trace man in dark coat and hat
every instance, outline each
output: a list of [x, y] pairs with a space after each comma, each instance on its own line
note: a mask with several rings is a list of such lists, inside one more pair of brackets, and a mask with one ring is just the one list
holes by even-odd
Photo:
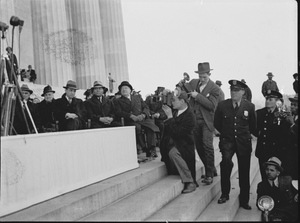
[[[150, 118], [150, 111], [148, 107], [140, 95], [132, 95], [133, 88], [128, 81], [124, 81], [118, 86], [119, 92], [120, 90], [122, 96], [119, 98], [114, 100], [116, 114], [119, 119], [123, 118], [125, 126], [136, 126], [136, 136], [137, 142], [146, 153], [146, 157], [157, 157], [155, 147], [156, 143], [155, 138], [155, 132], [159, 132], [159, 128], [154, 124], [154, 120]], [[143, 128], [145, 132], [147, 137], [147, 147], [144, 141], [142, 133]]]
[[229, 198], [230, 189], [231, 189], [230, 179], [233, 166], [232, 157], [236, 152], [238, 163], [238, 167], [240, 191], [239, 199], [240, 201], [240, 206], [247, 210], [251, 209], [248, 203], [249, 201], [250, 179], [250, 169], [252, 146], [251, 139], [252, 139], [251, 135], [256, 131], [256, 120], [255, 105], [248, 101], [243, 99], [244, 90], [247, 86], [247, 85], [237, 80], [231, 80], [227, 83], [231, 84], [230, 89], [231, 98], [220, 102], [217, 107], [214, 118], [214, 126], [220, 133], [220, 138], [219, 147], [222, 154], [222, 160], [220, 165], [221, 171], [221, 196], [218, 202], [220, 204], [225, 203]]
[[266, 176], [257, 186], [257, 201], [256, 203], [257, 207], [262, 206], [260, 203], [260, 198], [263, 196], [268, 196], [272, 198], [274, 202], [274, 208], [270, 211], [269, 216], [270, 221], [281, 221], [292, 222], [298, 220], [298, 190], [293, 186], [292, 182], [292, 178], [289, 176], [281, 176], [283, 169], [281, 165], [281, 161], [276, 157], [272, 157], [264, 163], [265, 174]]
[[[36, 133], [35, 128], [39, 133], [41, 130], [41, 120], [39, 112], [38, 105], [29, 100], [30, 96], [33, 92], [26, 84], [22, 84], [21, 88], [23, 99], [21, 102], [22, 106], [21, 106], [19, 102], [16, 103], [13, 128], [14, 126], [13, 134], [29, 134], [27, 128], [26, 123], [27, 120], [27, 123], [29, 128], [30, 133]], [[24, 111], [26, 118], [25, 122], [24, 117], [21, 108]], [[32, 119], [30, 117], [31, 115]]]
[[213, 181], [213, 177], [217, 175], [217, 174], [214, 162], [214, 154], [213, 137], [215, 130], [213, 123], [214, 121], [214, 113], [218, 104], [218, 101], [220, 89], [210, 78], [211, 72], [210, 66], [208, 62], [198, 63], [198, 70], [194, 72], [198, 74], [199, 78], [191, 80], [187, 85], [190, 85], [186, 89], [191, 89], [189, 102], [196, 117], [196, 123], [194, 131], [193, 131], [196, 148], [200, 158], [204, 165], [205, 169], [205, 174], [204, 179], [201, 181], [209, 186]]
[[265, 107], [257, 110], [256, 112], [257, 116], [257, 129], [253, 135], [257, 137], [257, 142], [256, 147], [255, 154], [259, 161], [260, 171], [262, 179], [266, 178], [265, 171], [263, 165], [268, 159], [274, 156], [278, 157], [280, 160], [285, 161], [284, 157], [287, 155], [285, 151], [286, 138], [285, 137], [290, 125], [285, 118], [281, 118], [277, 115], [279, 111], [275, 103], [282, 98], [282, 94], [278, 91], [268, 90], [265, 94]]
[[86, 117], [87, 113], [84, 104], [82, 100], [75, 97], [76, 91], [78, 89], [75, 81], [69, 80], [66, 85], [62, 87], [65, 88], [65, 92], [62, 96], [61, 98], [57, 99], [55, 105], [54, 114], [57, 119], [59, 122], [59, 131], [63, 131], [83, 129], [86, 127]]
[[88, 119], [91, 119], [91, 128], [95, 128], [114, 127], [121, 126], [121, 123], [116, 121], [114, 104], [113, 104], [112, 100], [109, 100], [105, 95], [108, 89], [104, 86], [102, 84], [100, 81], [95, 81], [92, 88], [91, 87], [91, 92], [93, 96], [89, 99], [85, 101], [86, 111], [87, 109], [87, 115]]
[[44, 100], [43, 100], [38, 104], [40, 116], [41, 116], [41, 125], [44, 132], [52, 132], [57, 131], [56, 125], [56, 121], [54, 115], [54, 106], [55, 102], [54, 95], [55, 92], [50, 85], [47, 85], [43, 90], [43, 94], [40, 96], [44, 97]]
[[276, 81], [272, 80], [274, 76], [271, 72], [268, 72], [267, 77], [268, 75], [268, 80], [264, 81], [262, 85], [262, 89], [261, 91], [263, 95], [264, 97], [265, 95], [268, 90], [279, 91], [279, 89], [277, 85]]
[[187, 92], [182, 91], [179, 87], [174, 90], [172, 101], [172, 107], [175, 113], [172, 113], [172, 109], [168, 105], [163, 105], [162, 108], [167, 116], [167, 120], [165, 120], [165, 125], [164, 132], [162, 140], [162, 145], [161, 152], [169, 174], [175, 174], [179, 173], [181, 179], [184, 184], [184, 188], [182, 193], [189, 193], [194, 191], [197, 187], [196, 178], [195, 150], [194, 140], [192, 132], [195, 126], [195, 116], [189, 105]]

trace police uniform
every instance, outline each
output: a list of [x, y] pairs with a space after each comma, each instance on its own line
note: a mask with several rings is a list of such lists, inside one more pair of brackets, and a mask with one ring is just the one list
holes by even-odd
[[[244, 99], [240, 98], [240, 104], [236, 110], [234, 107], [232, 98], [219, 102], [214, 117], [214, 126], [220, 133], [220, 138], [219, 147], [222, 154], [221, 169], [221, 189], [222, 193], [221, 197], [218, 201], [218, 203], [225, 203], [229, 198], [229, 194], [231, 186], [230, 179], [233, 166], [232, 158], [235, 152], [237, 154], [239, 174], [240, 198], [240, 205], [248, 210], [252, 208], [248, 205], [249, 197], [250, 182], [249, 178], [251, 153], [252, 152], [251, 133], [253, 134], [256, 128], [256, 116], [254, 104]], [[247, 85], [237, 80], [230, 80], [229, 83], [231, 86], [231, 91], [237, 90], [237, 91], [245, 89]]]
[[[256, 111], [257, 117], [257, 128], [255, 134], [254, 134], [257, 138], [257, 142], [255, 154], [259, 161], [260, 171], [262, 179], [266, 179], [265, 171], [263, 165], [268, 159], [275, 156], [279, 158], [283, 162], [283, 166], [286, 159], [284, 157], [284, 140], [287, 132], [289, 128], [289, 125], [285, 119], [282, 120], [275, 116], [279, 113], [277, 106], [272, 113], [269, 108], [265, 107]], [[282, 98], [282, 94], [278, 91], [268, 90], [266, 93], [266, 98]]]

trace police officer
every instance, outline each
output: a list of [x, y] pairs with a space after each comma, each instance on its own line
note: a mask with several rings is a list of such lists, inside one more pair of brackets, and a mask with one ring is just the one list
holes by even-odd
[[254, 135], [257, 137], [257, 142], [255, 154], [259, 161], [260, 172], [263, 180], [266, 176], [263, 164], [270, 158], [274, 156], [282, 160], [284, 166], [284, 141], [285, 136], [288, 131], [290, 125], [288, 123], [285, 118], [279, 116], [281, 115], [276, 105], [277, 101], [282, 99], [282, 95], [279, 91], [268, 90], [265, 95], [266, 99], [265, 103], [265, 107], [256, 111], [257, 117], [257, 129]]
[[225, 203], [229, 198], [229, 194], [231, 186], [230, 179], [233, 166], [232, 158], [235, 152], [236, 153], [238, 161], [239, 184], [240, 188], [240, 206], [247, 210], [251, 209], [248, 203], [249, 199], [250, 180], [249, 179], [251, 152], [252, 152], [251, 133], [253, 134], [256, 128], [256, 120], [255, 105], [243, 98], [247, 85], [237, 80], [229, 80], [230, 88], [230, 92], [231, 98], [220, 102], [217, 107], [214, 118], [214, 126], [220, 133], [220, 138], [219, 147], [222, 154], [222, 160], [220, 165], [221, 171], [221, 188], [222, 194], [218, 202], [220, 204]]

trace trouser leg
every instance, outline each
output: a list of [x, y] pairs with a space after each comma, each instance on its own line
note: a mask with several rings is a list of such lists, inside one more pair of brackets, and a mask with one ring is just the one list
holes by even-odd
[[241, 205], [242, 204], [247, 204], [249, 201], [250, 183], [250, 169], [251, 153], [246, 155], [241, 156], [237, 154], [238, 166], [239, 179], [240, 195], [239, 197]]
[[233, 166], [232, 158], [235, 152], [233, 151], [235, 150], [225, 150], [223, 151], [222, 152], [222, 160], [220, 164], [221, 174], [221, 190], [223, 195], [229, 195], [231, 186], [230, 179]]
[[194, 179], [193, 179], [190, 171], [185, 161], [182, 157], [180, 153], [177, 149], [178, 148], [174, 147], [169, 151], [169, 156], [172, 163], [173, 164], [175, 165], [178, 172], [181, 178], [183, 183], [192, 182], [194, 182]]

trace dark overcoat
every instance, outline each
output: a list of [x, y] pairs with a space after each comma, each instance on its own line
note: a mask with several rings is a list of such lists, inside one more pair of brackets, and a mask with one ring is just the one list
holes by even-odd
[[[154, 120], [150, 118], [150, 111], [148, 107], [141, 97], [140, 95], [131, 95], [131, 100], [123, 96], [122, 96], [114, 101], [116, 114], [118, 118], [119, 119], [124, 118], [124, 124], [127, 125], [133, 125], [133, 123], [142, 125], [154, 131], [155, 132], [159, 132], [159, 128], [154, 124]], [[130, 117], [132, 115], [140, 115], [145, 113], [146, 117], [143, 121], [134, 122]]]
[[[94, 95], [89, 99], [84, 102], [86, 107], [88, 120], [89, 119], [91, 119], [91, 128], [98, 128], [112, 126], [121, 126], [121, 124], [117, 122], [116, 123], [115, 108], [113, 102], [106, 97], [102, 95], [102, 102], [98, 99], [96, 95]], [[109, 117], [113, 118], [113, 120], [110, 125], [107, 125], [99, 121], [100, 117]]]
[[273, 113], [268, 113], [268, 109], [265, 107], [256, 111], [257, 117], [257, 128], [254, 134], [257, 138], [257, 142], [256, 149], [255, 153], [256, 157], [266, 161], [273, 156], [278, 157], [282, 162], [284, 153], [283, 151], [285, 148], [287, 138], [286, 137], [290, 126], [285, 119], [278, 122], [274, 114], [279, 111], [276, 107]]
[[86, 109], [82, 100], [77, 98], [73, 98], [71, 104], [70, 104], [66, 98], [66, 94], [64, 93], [61, 98], [57, 99], [55, 105], [54, 111], [54, 115], [59, 122], [59, 130], [61, 131], [65, 131], [66, 129], [67, 120], [65, 117], [66, 113], [75, 113], [78, 117], [81, 123], [81, 126], [85, 127], [86, 125], [86, 120], [87, 114]]
[[228, 99], [223, 101], [219, 102], [215, 113], [214, 120], [214, 125], [216, 129], [220, 132], [220, 139], [219, 146], [220, 150], [231, 150], [235, 142], [236, 142], [239, 155], [250, 155], [252, 151], [251, 134], [255, 133], [256, 127], [256, 119], [255, 106], [250, 102], [242, 99], [238, 110], [235, 115], [232, 99]]
[[46, 102], [46, 100], [44, 100], [37, 104], [38, 106], [41, 119], [41, 124], [44, 128], [48, 128], [52, 127], [51, 125], [55, 124], [54, 109], [55, 103], [55, 99], [51, 99], [53, 100], [50, 102]]
[[188, 109], [178, 116], [177, 115], [177, 111], [174, 111], [173, 118], [165, 120], [165, 127], [161, 145], [162, 145], [161, 151], [163, 159], [166, 164], [169, 174], [171, 173], [171, 169], [170, 162], [168, 154], [171, 149], [175, 146], [188, 166], [194, 180], [196, 179], [195, 176], [196, 171], [195, 162], [195, 149], [193, 137], [193, 133], [192, 132], [195, 126], [196, 119], [194, 114], [190, 107]]
[[[21, 110], [22, 108], [25, 113], [26, 119], [29, 126], [30, 132], [31, 132], [35, 131], [28, 113], [26, 109], [23, 108], [20, 104], [18, 100], [16, 103], [14, 119], [14, 123], [13, 125], [16, 132], [16, 133], [13, 134], [29, 134], [26, 125], [23, 115]], [[33, 119], [35, 125], [39, 133], [41, 130], [41, 120], [39, 111], [38, 106], [39, 105], [35, 104], [28, 100], [27, 102], [27, 106], [30, 112]]]
[[[287, 220], [294, 220], [298, 218], [298, 210], [297, 206], [299, 205], [295, 202], [294, 203], [294, 199], [295, 195], [299, 192], [292, 186], [292, 178], [289, 176], [279, 176], [278, 179], [278, 184], [279, 182], [278, 188], [273, 188], [270, 184], [267, 179], [265, 179], [258, 184], [257, 187], [257, 202], [260, 197], [264, 195], [272, 197], [274, 201], [274, 209], [270, 212], [276, 212], [281, 214], [278, 214], [282, 216]], [[256, 205], [258, 205], [257, 203], [256, 201]]]

